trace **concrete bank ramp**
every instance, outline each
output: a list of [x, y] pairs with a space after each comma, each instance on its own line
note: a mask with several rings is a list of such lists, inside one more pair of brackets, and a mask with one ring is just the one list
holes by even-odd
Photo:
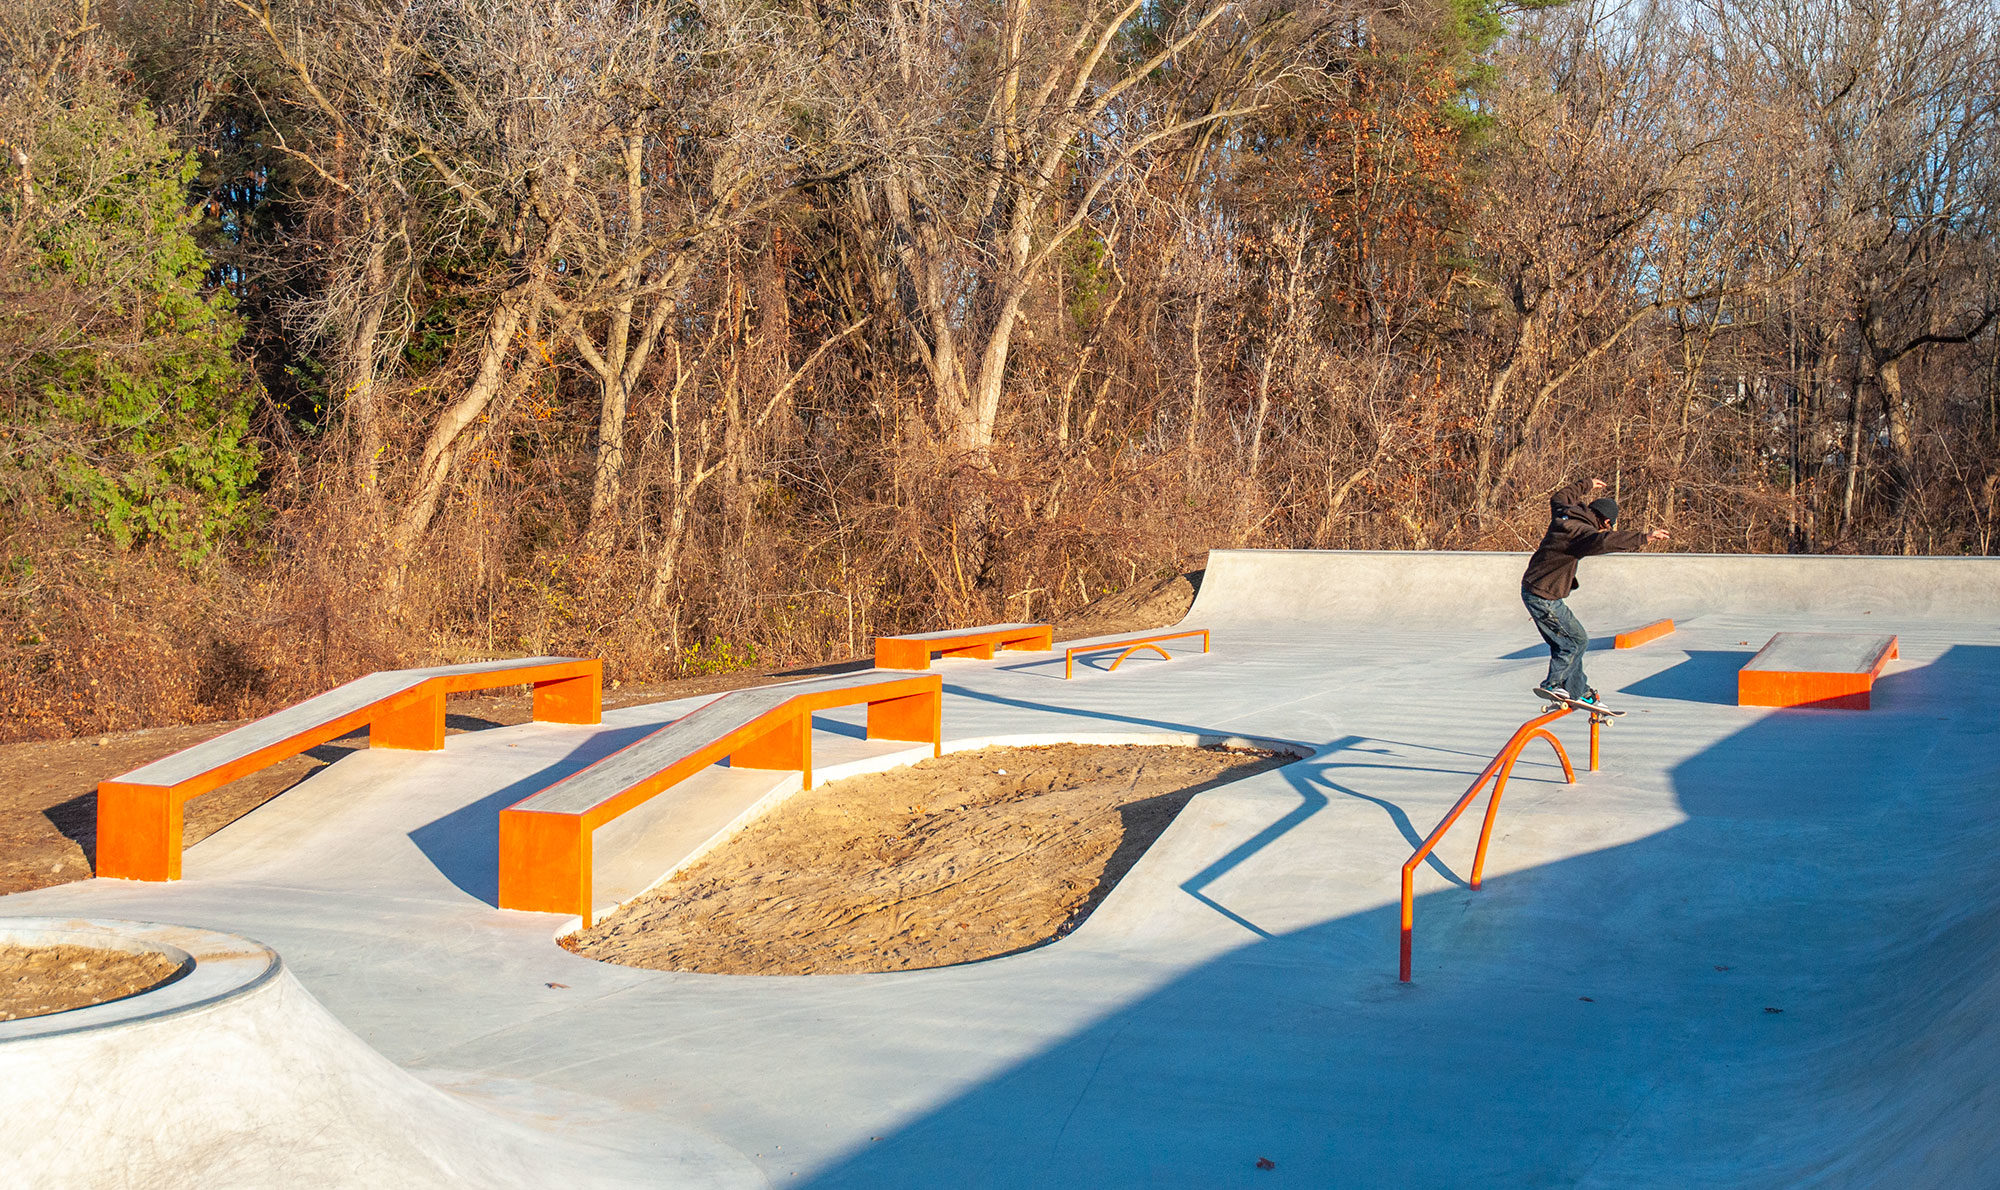
[[[1711, 614], [1797, 615], [1801, 628], [1821, 618], [1890, 614], [1900, 621], [1982, 618], [2000, 615], [2000, 558], [1869, 557], [1641, 553], [1596, 556], [1581, 561], [1579, 588], [1569, 601], [1593, 631], [1609, 631], [1664, 618], [1683, 620]], [[1204, 626], [1241, 625], [1481, 627], [1523, 621], [1518, 585], [1529, 555], [1522, 553], [1262, 550], [1214, 550], [1186, 624]]]
[[717, 1142], [654, 1122], [646, 1151], [600, 1147], [556, 1120], [589, 1116], [573, 1103], [519, 1104], [513, 1119], [434, 1087], [386, 1060], [331, 1016], [266, 947], [238, 936], [173, 926], [81, 919], [13, 918], [0, 921], [0, 942], [159, 950], [184, 962], [179, 979], [125, 1000], [0, 1024], [0, 1112], [9, 1139], [0, 1148], [0, 1185], [44, 1188], [350, 1186], [355, 1187], [756, 1186], [767, 1182], [741, 1155]]

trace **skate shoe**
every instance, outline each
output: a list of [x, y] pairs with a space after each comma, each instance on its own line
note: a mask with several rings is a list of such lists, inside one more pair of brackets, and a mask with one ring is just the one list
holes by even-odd
[[1537, 695], [1552, 702], [1560, 702], [1565, 703], [1572, 700], [1572, 696], [1563, 687], [1557, 686], [1549, 686], [1544, 684], [1535, 686], [1532, 692]]

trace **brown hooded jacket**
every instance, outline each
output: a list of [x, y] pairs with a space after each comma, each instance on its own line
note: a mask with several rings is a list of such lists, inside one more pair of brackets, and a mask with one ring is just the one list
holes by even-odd
[[1524, 589], [1545, 599], [1563, 599], [1578, 587], [1575, 568], [1582, 557], [1606, 553], [1642, 550], [1647, 538], [1642, 532], [1627, 530], [1607, 530], [1587, 505], [1589, 488], [1574, 485], [1558, 490], [1550, 496], [1551, 518], [1548, 529], [1528, 563], [1522, 582]]

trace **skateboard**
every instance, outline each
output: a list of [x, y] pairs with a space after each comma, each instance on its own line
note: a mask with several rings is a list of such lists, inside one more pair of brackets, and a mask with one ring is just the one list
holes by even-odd
[[[1600, 722], [1624, 715], [1624, 711], [1614, 709], [1599, 703], [1591, 703], [1572, 698], [1564, 699], [1549, 698], [1544, 708], [1545, 712], [1565, 708], [1584, 711]], [[1548, 697], [1537, 692], [1538, 697]]]

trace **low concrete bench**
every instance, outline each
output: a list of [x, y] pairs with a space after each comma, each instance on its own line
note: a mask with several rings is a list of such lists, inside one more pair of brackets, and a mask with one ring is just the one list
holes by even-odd
[[1898, 657], [1898, 637], [1890, 636], [1778, 632], [1739, 672], [1739, 705], [1746, 706], [1869, 709], [1872, 685], [1890, 659]]
[[444, 746], [446, 694], [533, 683], [535, 720], [579, 724], [600, 723], [602, 662], [594, 659], [541, 657], [374, 673], [99, 784], [97, 810], [96, 871], [99, 876], [155, 881], [181, 878], [184, 805], [188, 800], [366, 725], [371, 747], [432, 751]]
[[964, 629], [881, 637], [875, 639], [875, 665], [881, 669], [906, 670], [928, 670], [932, 653], [948, 657], [994, 658], [997, 649], [1046, 651], [1053, 649], [1053, 630], [1050, 624], [1010, 623]]
[[1614, 648], [1619, 650], [1635, 648], [1676, 631], [1673, 619], [1664, 619], [1617, 634], [1614, 638]]
[[575, 914], [591, 925], [592, 834], [599, 827], [695, 773], [727, 758], [732, 767], [802, 771], [805, 789], [812, 786], [811, 714], [821, 709], [867, 704], [867, 738], [927, 742], [941, 752], [942, 677], [873, 672], [746, 689], [725, 694], [590, 766], [503, 810], [499, 816], [498, 901], [500, 908]]
[[1077, 656], [1091, 653], [1122, 650], [1107, 668], [1107, 672], [1115, 671], [1132, 653], [1141, 649], [1150, 649], [1169, 661], [1172, 657], [1159, 642], [1195, 637], [1201, 637], [1202, 653], [1210, 650], [1210, 632], [1206, 629], [1191, 629], [1071, 646], [1065, 649], [1065, 680], [1073, 678], [1073, 663]]

